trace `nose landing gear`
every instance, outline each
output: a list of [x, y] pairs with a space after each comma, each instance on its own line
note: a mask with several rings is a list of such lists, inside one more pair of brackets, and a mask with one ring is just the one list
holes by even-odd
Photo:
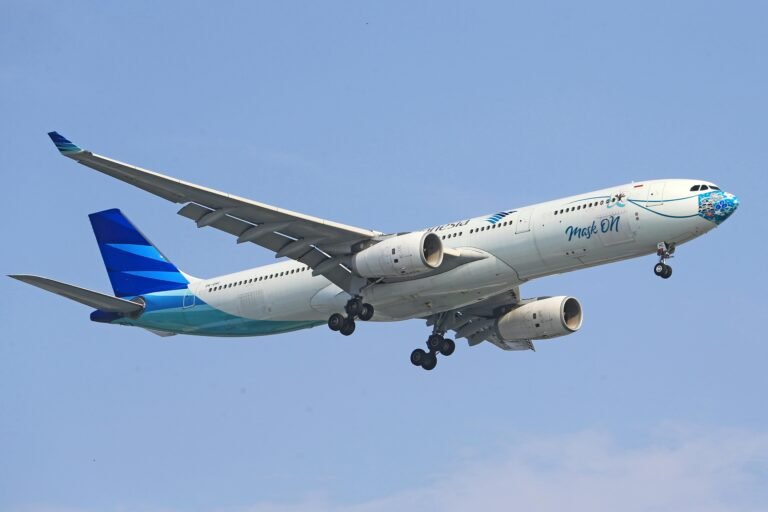
[[415, 349], [411, 354], [410, 358], [411, 362], [414, 366], [420, 366], [425, 370], [431, 370], [435, 368], [437, 363], [437, 353], [441, 354], [446, 357], [451, 355], [455, 350], [455, 343], [453, 340], [444, 338], [442, 334], [438, 332], [434, 332], [427, 341], [428, 352], [420, 348]]
[[330, 316], [328, 320], [328, 325], [331, 330], [340, 332], [342, 335], [349, 336], [355, 331], [355, 316], [362, 321], [368, 321], [374, 316], [374, 309], [372, 305], [363, 302], [361, 297], [354, 297], [345, 304], [346, 317], [339, 313], [335, 313]]
[[672, 258], [675, 251], [675, 243], [668, 244], [665, 242], [660, 242], [657, 246], [657, 254], [659, 257], [659, 262], [654, 267], [654, 274], [667, 280], [672, 274], [672, 267], [666, 263], [668, 259]]

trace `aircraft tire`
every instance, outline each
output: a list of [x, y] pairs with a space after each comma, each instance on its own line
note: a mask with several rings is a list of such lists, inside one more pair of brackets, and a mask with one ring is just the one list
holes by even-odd
[[328, 321], [328, 325], [331, 330], [336, 332], [341, 330], [345, 322], [345, 318], [340, 313], [335, 313], [330, 316]]
[[358, 316], [361, 312], [363, 305], [361, 300], [357, 298], [354, 298], [349, 300], [345, 307], [345, 310], [350, 317]]
[[439, 350], [442, 355], [446, 357], [452, 355], [455, 350], [456, 346], [454, 341], [450, 339], [443, 339]]
[[367, 303], [363, 303], [360, 311], [358, 315], [358, 318], [363, 321], [367, 321], [371, 319], [374, 314], [374, 310], [373, 306]]
[[340, 329], [341, 334], [345, 336], [348, 336], [352, 334], [355, 330], [356, 325], [355, 324], [354, 320], [350, 319], [346, 319], [344, 323]]
[[427, 341], [427, 345], [430, 351], [438, 351], [441, 346], [443, 341], [443, 337], [437, 334], [433, 334], [429, 336]]
[[425, 357], [421, 365], [424, 370], [431, 371], [436, 367], [437, 363], [437, 358], [436, 354], [429, 352], [431, 353], [425, 353]]
[[411, 354], [410, 359], [411, 363], [415, 366], [421, 366], [427, 354], [423, 349], [417, 347]]

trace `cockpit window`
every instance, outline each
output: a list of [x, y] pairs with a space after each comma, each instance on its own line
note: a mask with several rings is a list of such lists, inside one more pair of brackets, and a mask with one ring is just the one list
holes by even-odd
[[700, 185], [695, 185], [690, 188], [690, 191], [699, 191], [700, 187]]
[[700, 191], [701, 189], [701, 191], [705, 190], [708, 190], [709, 187], [706, 185], [701, 185]]
[[718, 186], [712, 185], [710, 185], [709, 188], [713, 190], [721, 190]]

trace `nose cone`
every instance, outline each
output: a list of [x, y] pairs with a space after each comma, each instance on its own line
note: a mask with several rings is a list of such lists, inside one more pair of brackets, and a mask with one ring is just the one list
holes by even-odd
[[699, 216], [718, 224], [724, 221], [735, 212], [739, 205], [739, 199], [734, 195], [730, 193], [721, 191], [713, 191], [706, 193], [699, 194]]

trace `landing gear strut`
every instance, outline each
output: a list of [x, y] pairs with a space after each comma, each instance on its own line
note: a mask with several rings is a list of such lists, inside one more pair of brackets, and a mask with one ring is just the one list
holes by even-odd
[[368, 321], [374, 316], [374, 309], [372, 305], [363, 302], [360, 297], [354, 297], [349, 300], [345, 306], [346, 317], [339, 313], [335, 313], [330, 316], [328, 320], [328, 325], [331, 330], [340, 332], [342, 335], [349, 336], [355, 331], [355, 316], [363, 321]]
[[412, 364], [416, 366], [420, 366], [425, 370], [431, 370], [435, 368], [437, 363], [437, 353], [441, 354], [446, 357], [451, 355], [455, 350], [455, 343], [453, 340], [444, 338], [443, 334], [439, 332], [434, 332], [429, 337], [427, 341], [427, 347], [430, 351], [426, 351], [420, 348], [415, 349], [411, 354], [410, 359]]
[[660, 241], [657, 246], [657, 254], [659, 257], [659, 262], [654, 267], [654, 274], [667, 280], [672, 274], [672, 267], [666, 263], [668, 259], [672, 258], [675, 251], [675, 243], [669, 244]]

